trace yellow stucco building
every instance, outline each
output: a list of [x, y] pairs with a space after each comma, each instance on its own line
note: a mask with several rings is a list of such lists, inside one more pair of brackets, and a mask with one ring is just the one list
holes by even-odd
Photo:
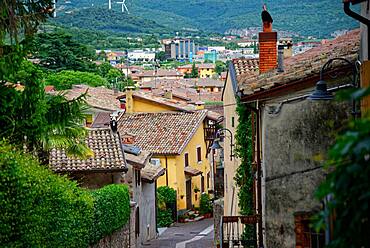
[[[258, 59], [236, 59], [231, 62], [224, 88], [222, 98], [224, 106], [225, 128], [229, 129], [235, 138], [236, 131], [239, 123], [238, 120], [238, 115], [236, 111], [236, 107], [237, 101], [236, 96], [239, 89], [238, 86], [237, 78], [241, 72], [247, 72], [251, 75], [255, 74], [258, 68]], [[236, 186], [234, 178], [236, 174], [237, 170], [241, 163], [240, 159], [236, 156], [231, 160], [229, 159], [231, 154], [231, 148], [230, 139], [225, 139], [223, 147], [224, 147], [224, 213], [225, 216], [235, 216], [240, 215], [239, 202], [238, 198], [239, 188]]]
[[125, 104], [126, 113], [119, 118], [118, 127], [121, 136], [130, 136], [133, 141], [133, 145], [137, 146], [153, 154], [151, 162], [155, 164], [159, 164], [166, 170], [165, 174], [158, 179], [157, 183], [157, 187], [164, 186], [169, 186], [177, 191], [177, 209], [180, 210], [190, 209], [199, 206], [199, 200], [202, 192], [206, 193], [213, 188], [210, 164], [208, 157], [208, 153], [210, 142], [206, 139], [205, 130], [212, 122], [207, 116], [207, 110], [186, 106], [181, 106], [163, 99], [154, 97], [130, 90], [128, 90], [125, 95], [121, 97], [121, 101]]

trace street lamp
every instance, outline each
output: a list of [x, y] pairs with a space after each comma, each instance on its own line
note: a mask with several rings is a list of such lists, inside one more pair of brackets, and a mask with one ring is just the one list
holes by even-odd
[[332, 93], [328, 91], [326, 82], [323, 78], [325, 70], [327, 70], [331, 65], [334, 61], [343, 61], [352, 67], [353, 79], [352, 85], [356, 88], [356, 77], [357, 71], [356, 67], [353, 63], [348, 60], [344, 58], [334, 58], [329, 60], [323, 65], [323, 66], [320, 71], [320, 80], [317, 82], [316, 87], [314, 91], [308, 98], [310, 100], [331, 100], [333, 99], [333, 95]]
[[221, 128], [223, 129], [219, 129], [216, 133], [216, 137], [213, 142], [211, 147], [210, 148], [214, 150], [217, 150], [222, 148], [223, 147], [219, 144], [220, 140], [220, 136], [221, 134], [225, 134], [225, 131], [229, 132], [231, 141], [230, 146], [230, 161], [232, 161], [232, 158], [236, 155], [234, 154], [233, 153], [233, 149], [234, 145], [233, 140], [233, 136], [232, 132], [229, 129], [225, 128]]
[[[358, 71], [356, 65], [348, 60], [344, 58], [334, 58], [329, 60], [328, 60], [321, 69], [320, 72], [320, 79], [318, 83], [316, 84], [316, 88], [314, 92], [308, 97], [308, 99], [313, 100], [329, 100], [333, 99], [333, 97], [332, 93], [328, 91], [327, 87], [327, 83], [323, 80], [323, 75], [326, 69], [330, 68], [330, 67], [333, 62], [339, 60], [339, 61], [343, 61], [351, 67], [353, 76], [350, 86], [356, 88], [358, 87], [357, 80], [357, 73]], [[352, 114], [355, 119], [360, 113], [357, 112], [357, 105], [356, 100], [352, 99]], [[330, 90], [335, 90], [341, 88], [339, 87], [335, 88]]]

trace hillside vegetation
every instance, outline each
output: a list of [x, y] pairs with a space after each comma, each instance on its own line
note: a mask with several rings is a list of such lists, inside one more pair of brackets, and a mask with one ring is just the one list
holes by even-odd
[[[60, 9], [72, 11], [72, 13], [58, 18], [59, 22], [83, 28], [116, 31], [116, 32], [165, 33], [190, 29], [205, 30], [211, 32], [223, 32], [232, 28], [243, 28], [260, 26], [261, 1], [239, 0], [206, 0], [202, 1], [194, 0], [183, 1], [179, 0], [156, 0], [146, 1], [142, 0], [126, 1], [131, 14], [120, 12], [121, 5], [113, 3], [113, 11], [108, 11], [107, 1], [101, 0], [73, 0], [70, 4], [61, 4]], [[266, 0], [270, 12], [274, 20], [274, 27], [280, 30], [292, 31], [306, 36], [311, 35], [327, 37], [336, 30], [349, 29], [355, 28], [359, 25], [349, 17], [344, 14], [343, 10], [342, 1], [324, 0]]]

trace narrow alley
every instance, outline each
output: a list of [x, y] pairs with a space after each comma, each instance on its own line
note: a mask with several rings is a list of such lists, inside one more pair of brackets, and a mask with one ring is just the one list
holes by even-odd
[[141, 247], [160, 248], [209, 248], [213, 247], [214, 228], [213, 227], [213, 219], [206, 219], [201, 221], [182, 224], [183, 223], [176, 223], [172, 226], [166, 229], [156, 240], [152, 240], [151, 242], [146, 243]]

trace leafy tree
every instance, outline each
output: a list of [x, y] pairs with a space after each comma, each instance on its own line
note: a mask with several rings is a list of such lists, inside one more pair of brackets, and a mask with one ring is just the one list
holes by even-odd
[[107, 80], [93, 73], [89, 72], [72, 71], [66, 70], [68, 71], [63, 71], [56, 73], [52, 73], [48, 75], [45, 79], [46, 86], [47, 85], [53, 85], [58, 90], [62, 90], [71, 89], [73, 85], [81, 84], [85, 84], [93, 87], [102, 86], [107, 86], [108, 84]]
[[5, 0], [7, 1], [0, 1], [0, 11], [1, 15], [0, 20], [0, 80], [4, 80], [4, 76], [14, 74], [26, 54], [26, 53], [33, 35], [36, 34], [39, 23], [45, 21], [47, 17], [51, 15], [52, 0], [28, 1], [21, 1], [15, 0], [11, 1]]
[[220, 75], [221, 73], [227, 70], [226, 65], [227, 64], [221, 61], [216, 61], [215, 72]]
[[196, 68], [195, 61], [192, 66], [192, 69], [190, 74], [190, 78], [198, 78], [199, 75], [197, 67]]
[[44, 89], [44, 85], [40, 79], [40, 70], [34, 65], [27, 61], [24, 61], [25, 65], [20, 67], [28, 67], [28, 76], [21, 75], [23, 78], [22, 83], [24, 87], [24, 91], [16, 90], [11, 83], [0, 83], [0, 120], [0, 135], [8, 139], [11, 143], [36, 155], [40, 158], [42, 162], [47, 162], [48, 152], [52, 147], [62, 148], [66, 149], [69, 154], [75, 154], [81, 156], [91, 155], [91, 151], [88, 149], [83, 140], [86, 133], [85, 128], [80, 124], [84, 122], [86, 105], [84, 95], [74, 100], [68, 101], [63, 95], [46, 95]]
[[106, 61], [107, 57], [107, 55], [103, 49], [102, 52], [101, 50], [97, 56], [97, 59], [102, 61]]
[[155, 58], [161, 61], [165, 61], [166, 59], [166, 53], [163, 51], [159, 51], [158, 53], [157, 51]]
[[114, 68], [110, 63], [106, 62], [101, 64], [98, 67], [98, 74], [102, 77], [106, 78], [108, 74], [109, 71]]
[[[325, 166], [329, 173], [326, 179], [320, 186], [317, 191], [317, 197], [321, 200], [327, 199], [329, 201], [326, 207], [317, 217], [316, 227], [319, 229], [329, 227], [325, 225], [327, 219], [334, 216], [334, 223], [333, 238], [328, 247], [341, 248], [370, 247], [370, 238], [369, 234], [370, 226], [369, 210], [370, 204], [370, 118], [368, 114], [361, 118], [350, 121], [347, 128], [336, 140], [336, 142], [329, 151], [327, 160]], [[350, 98], [358, 99], [370, 93], [370, 89], [361, 89], [353, 93]]]
[[34, 43], [33, 52], [32, 57], [40, 59], [40, 65], [46, 69], [58, 71], [65, 70], [94, 71], [96, 71], [96, 65], [92, 62], [96, 57], [95, 52], [93, 49], [79, 43], [78, 43], [72, 39], [72, 35], [66, 33], [60, 32], [56, 32], [52, 33], [41, 33], [37, 35]]

